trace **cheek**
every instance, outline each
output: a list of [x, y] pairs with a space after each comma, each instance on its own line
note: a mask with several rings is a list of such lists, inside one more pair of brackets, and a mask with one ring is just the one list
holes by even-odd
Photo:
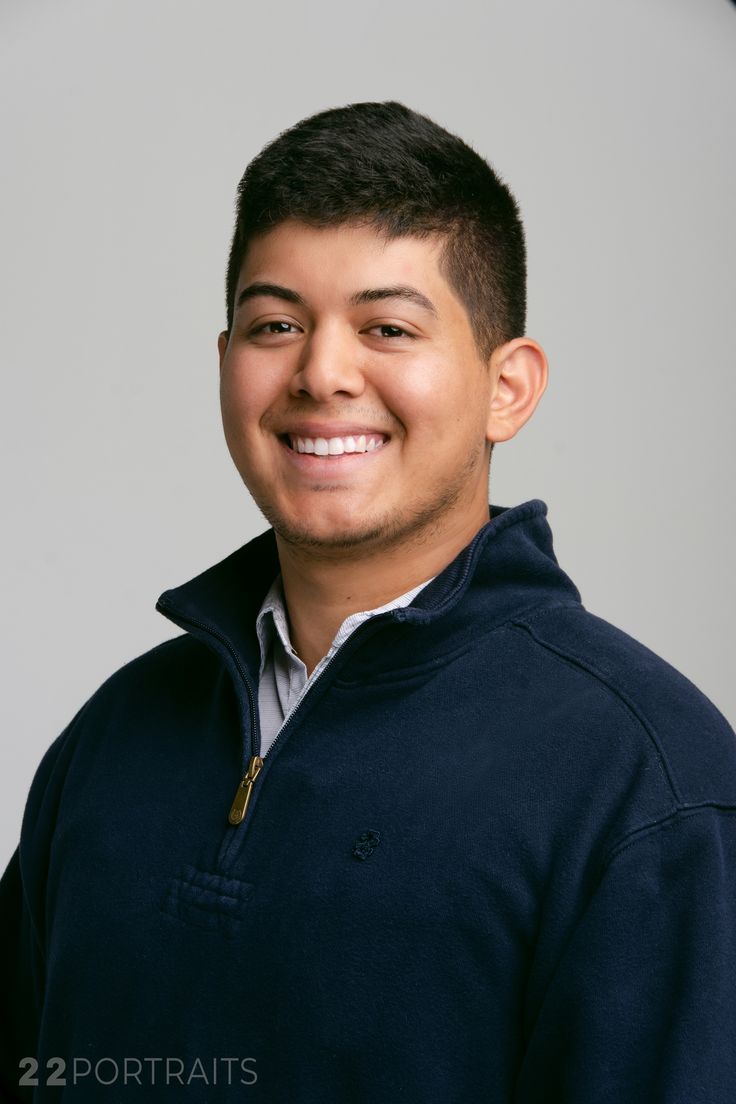
[[425, 427], [428, 432], [434, 424], [441, 422], [442, 412], [446, 404], [445, 385], [446, 369], [430, 360], [423, 359], [415, 363], [406, 362], [384, 366], [380, 373], [373, 372], [371, 379], [376, 383], [382, 403], [405, 425], [407, 433], [419, 432]]
[[401, 369], [394, 375], [382, 374], [380, 385], [383, 401], [403, 424], [408, 437], [418, 441], [434, 442], [437, 448], [452, 450], [459, 437], [472, 436], [477, 432], [477, 426], [483, 422], [483, 405], [482, 380], [458, 363], [444, 359], [426, 359]]
[[223, 425], [227, 442], [230, 446], [237, 435], [237, 429], [242, 420], [242, 400], [232, 377], [224, 373], [220, 377], [220, 405]]
[[224, 426], [233, 432], [242, 431], [248, 428], [259, 419], [268, 406], [271, 397], [264, 383], [264, 375], [225, 365], [220, 377], [220, 403]]
[[412, 459], [412, 469], [420, 480], [430, 477], [430, 473], [442, 473], [462, 467], [484, 446], [487, 411], [486, 393], [481, 385], [466, 378], [463, 386], [448, 386], [446, 380], [426, 389], [418, 388], [413, 395], [413, 406], [406, 408], [406, 415], [396, 412], [407, 428], [407, 459]]

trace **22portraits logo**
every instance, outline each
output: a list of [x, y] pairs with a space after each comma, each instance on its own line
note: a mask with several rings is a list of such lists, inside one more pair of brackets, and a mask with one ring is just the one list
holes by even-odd
[[253, 1085], [257, 1082], [256, 1059], [231, 1057], [185, 1059], [178, 1057], [127, 1057], [121, 1058], [101, 1057], [94, 1062], [87, 1057], [74, 1057], [69, 1060], [59, 1057], [50, 1057], [42, 1069], [36, 1057], [24, 1057], [19, 1063], [19, 1086], [35, 1087], [41, 1084], [47, 1087], [77, 1086], [84, 1083], [97, 1085], [101, 1088], [128, 1086], [179, 1086]]

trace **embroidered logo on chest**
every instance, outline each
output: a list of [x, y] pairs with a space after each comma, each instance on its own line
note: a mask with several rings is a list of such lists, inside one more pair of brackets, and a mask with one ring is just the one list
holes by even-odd
[[378, 845], [380, 841], [380, 833], [376, 830], [368, 830], [363, 832], [356, 840], [354, 844], [352, 853], [355, 858], [361, 860], [365, 860], [371, 855]]

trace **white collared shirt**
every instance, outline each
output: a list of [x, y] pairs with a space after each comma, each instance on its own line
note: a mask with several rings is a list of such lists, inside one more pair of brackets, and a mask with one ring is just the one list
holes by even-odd
[[431, 582], [434, 577], [378, 608], [349, 615], [341, 624], [328, 651], [307, 678], [307, 668], [291, 646], [281, 574], [274, 581], [259, 610], [256, 624], [261, 656], [258, 691], [261, 735], [260, 755], [264, 756], [274, 741], [279, 731], [302, 697], [334, 655], [359, 625], [377, 614], [409, 605], [416, 595]]

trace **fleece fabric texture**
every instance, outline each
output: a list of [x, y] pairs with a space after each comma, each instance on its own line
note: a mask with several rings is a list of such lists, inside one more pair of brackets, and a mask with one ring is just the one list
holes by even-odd
[[[736, 1082], [736, 737], [724, 718], [691, 682], [629, 635], [585, 610], [575, 585], [557, 564], [544, 501], [533, 500], [512, 508], [491, 506], [489, 523], [410, 605], [361, 624], [307, 693], [266, 756], [242, 824], [227, 823], [234, 792], [258, 746], [256, 613], [279, 568], [272, 529], [187, 583], [163, 593], [156, 608], [185, 631], [118, 670], [94, 693], [47, 752], [32, 784], [18, 850], [2, 881], [2, 1049], [0, 1087], [5, 1101], [264, 1101], [270, 1104], [552, 1104], [733, 1104]], [[36, 1090], [18, 1087], [20, 1060], [37, 1060]], [[66, 1087], [46, 1083], [55, 1060], [63, 1061]], [[164, 1060], [174, 1060], [174, 1080], [164, 1084]]]

